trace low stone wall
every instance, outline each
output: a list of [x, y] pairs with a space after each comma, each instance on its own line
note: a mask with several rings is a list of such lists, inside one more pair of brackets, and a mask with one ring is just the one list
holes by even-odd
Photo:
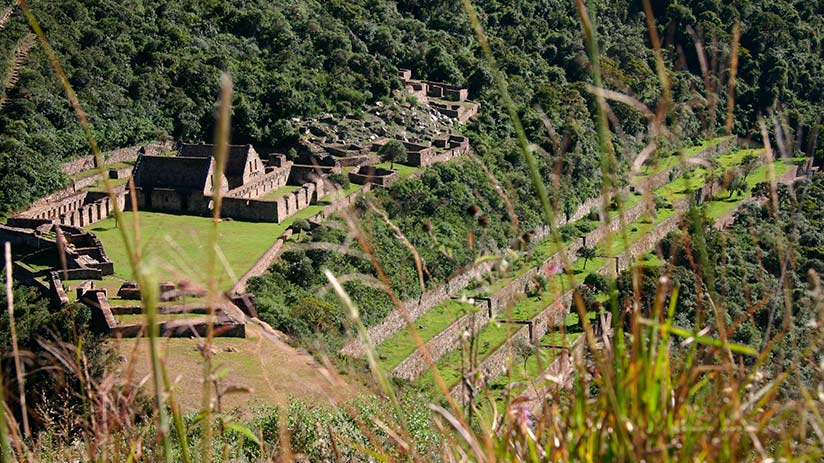
[[[531, 334], [526, 326], [516, 331], [508, 341], [479, 364], [478, 368], [482, 373], [482, 383], [477, 387], [482, 387], [503, 372], [513, 355], [511, 351], [512, 342], [520, 338], [527, 339], [531, 335], [537, 338], [543, 337], [552, 326], [562, 322], [572, 302], [573, 289], [563, 294], [560, 303], [554, 302], [533, 319], [533, 330]], [[636, 241], [623, 253], [617, 257], [617, 263], [609, 261], [595, 271], [600, 274], [613, 275], [629, 267], [634, 258], [644, 254], [655, 247], [657, 243], [680, 225], [685, 211], [689, 208], [690, 196], [686, 196], [674, 205], [676, 213], [659, 224], [652, 230]], [[458, 400], [466, 400], [464, 387], [460, 384], [451, 389], [451, 395]]]
[[52, 272], [57, 274], [61, 279], [70, 280], [101, 280], [103, 276], [103, 272], [100, 269], [85, 267], [75, 268], [62, 269]]
[[[568, 261], [574, 261], [577, 250], [584, 245], [593, 246], [601, 242], [608, 233], [615, 233], [622, 223], [621, 216], [617, 214], [610, 222], [587, 234], [582, 241], [574, 243], [547, 259], [541, 267], [549, 263], [559, 264], [563, 261], [561, 252], [566, 252]], [[537, 276], [539, 268], [529, 270], [491, 297], [493, 310], [493, 314], [499, 313], [518, 299], [527, 285]], [[396, 309], [390, 313], [382, 323], [369, 328], [369, 335], [374, 345], [379, 344], [407, 325], [400, 310]], [[426, 293], [427, 304], [417, 305], [409, 302], [405, 303], [405, 308], [411, 320], [415, 320], [431, 309], [467, 286], [465, 285], [450, 295], [437, 288]], [[440, 358], [439, 352], [444, 352], [445, 346], [451, 343], [454, 348], [458, 340], [458, 329], [453, 327], [470, 326], [469, 321], [464, 318], [454, 321], [451, 332], [433, 338], [431, 346], [427, 343], [434, 359]], [[416, 371], [420, 373], [425, 367], [422, 354], [418, 350], [393, 370], [393, 374], [403, 377], [414, 377]], [[582, 219], [589, 214], [591, 210], [602, 206], [604, 200], [600, 196], [584, 201], [566, 221], [566, 217], [558, 217], [559, 226]], [[638, 219], [644, 213], [646, 205], [642, 200], [623, 213], [623, 223], [630, 223]], [[726, 140], [705, 150], [698, 155], [710, 157], [719, 155], [734, 145], [735, 140]], [[344, 355], [358, 357], [364, 355], [365, 351], [358, 340], [353, 340], [340, 351]], [[542, 227], [533, 234], [532, 243], [539, 242], [550, 234], [550, 227]], [[674, 167], [664, 171], [667, 181]], [[626, 194], [630, 190], [624, 189], [618, 194]], [[473, 323], [479, 323], [477, 317]]]
[[[427, 291], [421, 298], [422, 302], [412, 301], [405, 302], [404, 308], [411, 320], [415, 320], [434, 307], [463, 290], [472, 282], [480, 279], [494, 267], [494, 263], [487, 262], [458, 271], [451, 281]], [[400, 309], [394, 309], [382, 323], [370, 327], [368, 331], [373, 344], [377, 345], [407, 326]], [[538, 270], [533, 269], [522, 275], [515, 282], [508, 284], [508, 289], [497, 298], [493, 297], [492, 306], [495, 313], [512, 302], [518, 289], [523, 288], [525, 284], [533, 279]], [[589, 199], [581, 205], [569, 219], [577, 220], [587, 215], [593, 207], [601, 204], [601, 197]], [[340, 351], [344, 355], [358, 357], [364, 355], [365, 351], [359, 340], [353, 340]], [[404, 361], [399, 371], [405, 376], [411, 374], [403, 371], [421, 371], [420, 363], [423, 359], [422, 355], [418, 360], [418, 364], [413, 365], [415, 360]], [[534, 233], [531, 243], [537, 243], [549, 235], [550, 227], [543, 227]], [[436, 345], [431, 348], [436, 352], [440, 351], [439, 346], [447, 342], [446, 339], [455, 339], [453, 335], [447, 334], [435, 341]], [[625, 214], [626, 218], [639, 216], [644, 206], [639, 202], [632, 210]], [[600, 239], [597, 234], [606, 232], [606, 228], [600, 228], [590, 233], [589, 242]], [[559, 252], [545, 262], [560, 262]], [[569, 258], [574, 260], [576, 248], [568, 248]], [[455, 326], [467, 325], [467, 320], [456, 320]], [[617, 217], [609, 230], [613, 230], [619, 226]]]
[[[382, 323], [368, 327], [368, 334], [373, 344], [379, 344], [407, 326], [406, 319], [415, 320], [445, 300], [456, 295], [467, 287], [470, 283], [479, 279], [484, 275], [492, 270], [495, 264], [489, 260], [460, 270], [446, 282], [424, 292], [417, 301], [408, 301], [404, 303], [403, 309], [396, 309], [389, 313]], [[341, 351], [343, 355], [359, 357], [365, 354], [365, 350], [358, 339], [346, 345]]]
[[[309, 217], [307, 220], [314, 223], [319, 223], [341, 210], [348, 208], [355, 204], [358, 197], [362, 194], [371, 191], [373, 185], [369, 184], [366, 184], [358, 191], [352, 194], [336, 199], [321, 211]], [[329, 196], [336, 194], [331, 192], [330, 192]]]
[[245, 293], [247, 283], [250, 278], [264, 274], [271, 266], [277, 258], [285, 242], [293, 233], [291, 229], [287, 229], [273, 244], [240, 279], [232, 288], [231, 293], [238, 294]]
[[[93, 193], [82, 191], [69, 194], [52, 202], [43, 204], [28, 210], [17, 216], [21, 218], [26, 218], [55, 221], [61, 224], [81, 227], [89, 225], [105, 219], [114, 211], [114, 204], [108, 194], [102, 193]], [[122, 210], [125, 205], [125, 188], [120, 188], [116, 195], [117, 206]]]
[[416, 147], [408, 152], [406, 164], [417, 167], [427, 167], [439, 163], [448, 161], [464, 155], [469, 151], [470, 146], [467, 138], [460, 136], [450, 136], [447, 142], [448, 148], [437, 150], [433, 147], [423, 147], [420, 145], [413, 145]]
[[[253, 266], [250, 270], [246, 272], [236, 284], [232, 288], [231, 293], [236, 294], [243, 294], [246, 290], [246, 285], [251, 277], [259, 276], [265, 273], [279, 255], [285, 242], [293, 233], [291, 229], [287, 229]], [[320, 222], [340, 210], [351, 206], [361, 193], [370, 191], [372, 185], [366, 184], [360, 191], [339, 199], [327, 206], [320, 212], [306, 219], [312, 222]]]
[[364, 166], [355, 171], [349, 172], [348, 177], [350, 182], [361, 185], [369, 183], [381, 186], [386, 187], [399, 180], [400, 178], [397, 172], [392, 170], [368, 166]]
[[[115, 318], [105, 289], [94, 288], [94, 283], [90, 281], [85, 283], [78, 288], [78, 301], [89, 307], [92, 313], [91, 322], [92, 329], [98, 332], [109, 336], [123, 338], [132, 338], [146, 335], [143, 324], [120, 324]], [[162, 336], [169, 337], [179, 337], [206, 336], [209, 327], [208, 320], [189, 320], [183, 319], [159, 323], [159, 330]], [[213, 335], [219, 337], [245, 337], [245, 323], [230, 316], [221, 308], [217, 313], [217, 319], [213, 325]]]
[[49, 275], [49, 289], [52, 295], [53, 302], [60, 306], [65, 305], [69, 303], [69, 299], [65, 291], [60, 275], [57, 271], [52, 271]]

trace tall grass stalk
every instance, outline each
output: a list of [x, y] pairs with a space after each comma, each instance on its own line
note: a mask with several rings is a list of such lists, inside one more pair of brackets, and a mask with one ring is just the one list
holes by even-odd
[[201, 460], [207, 463], [212, 461], [212, 394], [211, 387], [214, 373], [212, 362], [212, 345], [218, 300], [220, 296], [217, 277], [218, 273], [218, 250], [219, 228], [221, 217], [223, 178], [228, 152], [231, 122], [230, 123], [233, 90], [232, 79], [225, 73], [221, 78], [219, 106], [215, 136], [214, 170], [213, 174], [214, 186], [212, 193], [212, 202], [213, 206], [212, 223], [208, 240], [209, 257], [208, 264], [208, 297], [209, 313], [206, 339], [201, 352], [204, 360], [203, 365], [203, 374], [201, 416], [201, 430], [202, 434], [201, 449]]
[[[5, 399], [3, 379], [2, 374], [0, 374], [0, 458], [3, 463], [12, 461], [11, 454], [9, 436], [9, 421], [6, 412]], [[12, 265], [10, 243], [5, 242], [5, 287], [8, 310], [11, 316], [13, 310], [14, 302], [13, 291]]]
[[[142, 290], [141, 297], [146, 317], [154, 387], [155, 393], [156, 412], [158, 417], [159, 436], [162, 442], [165, 461], [172, 462], [172, 444], [168, 430], [168, 420], [164, 396], [171, 393], [163, 387], [163, 367], [159, 357], [157, 345], [159, 334], [156, 317], [157, 301], [157, 281], [152, 276], [151, 272], [142, 265], [139, 248], [139, 243], [130, 239], [125, 227], [117, 227], [133, 274]], [[29, 25], [37, 36], [55, 73], [58, 77], [71, 104], [89, 145], [105, 189], [113, 206], [112, 211], [118, 224], [125, 224], [123, 212], [120, 208], [116, 193], [105, 167], [105, 161], [94, 137], [86, 114], [64, 71], [57, 55], [50, 45], [37, 19], [29, 7], [26, 0], [20, 0], [19, 4]], [[140, 235], [135, 234], [135, 239]]]
[[6, 265], [6, 273], [7, 307], [9, 318], [9, 326], [18, 387], [19, 397], [24, 434], [27, 438], [31, 436], [28, 417], [28, 412], [26, 404], [25, 383], [25, 374], [22, 363], [17, 338], [16, 325], [14, 315], [14, 308], [13, 293], [11, 290], [12, 270], [11, 263], [12, 259], [11, 246], [11, 242], [4, 242], [4, 254]]

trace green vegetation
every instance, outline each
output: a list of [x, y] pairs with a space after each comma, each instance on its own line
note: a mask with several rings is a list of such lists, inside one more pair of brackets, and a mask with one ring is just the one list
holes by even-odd
[[378, 151], [382, 162], [390, 164], [390, 169], [394, 169], [394, 163], [396, 162], [401, 163], [406, 162], [408, 153], [406, 147], [399, 141], [393, 140], [380, 147]]
[[401, 179], [406, 178], [421, 171], [422, 169], [416, 167], [398, 164], [392, 167], [390, 163], [382, 163], [376, 164], [376, 167], [387, 169], [391, 169], [397, 171]]
[[[293, 123], [328, 112], [358, 118], [366, 103], [394, 98], [397, 67], [411, 67], [415, 76], [466, 86], [485, 109], [464, 127], [476, 156], [433, 167], [355, 203], [353, 215], [304, 232], [268, 274], [249, 283], [263, 319], [321, 358], [340, 361], [361, 399], [327, 407], [316, 405], [349, 388], [329, 363], [323, 371], [334, 383], [320, 386], [312, 360], [287, 347], [278, 334], [256, 329], [247, 341], [159, 339], [151, 329], [149, 339], [101, 342], [88, 334], [90, 311], [75, 305], [59, 308], [15, 287], [18, 345], [31, 352], [20, 355], [11, 341], [11, 317], [0, 315], [4, 407], [0, 407], [0, 460], [81, 461], [424, 461], [817, 461], [822, 457], [821, 368], [824, 176], [772, 191], [766, 169], [753, 169], [742, 184], [708, 196], [778, 198], [777, 205], [744, 207], [730, 231], [714, 231], [709, 216], [725, 211], [728, 203], [688, 209], [684, 234], [674, 233], [661, 244], [662, 255], [609, 282], [593, 272], [612, 262], [602, 256], [577, 260], [573, 267], [589, 313], [602, 304], [614, 310], [612, 348], [590, 353], [575, 368], [572, 390], [546, 385], [550, 401], [538, 414], [523, 402], [504, 401], [493, 422], [473, 408], [442, 403], [429, 378], [394, 390], [364, 373], [362, 363], [335, 357], [352, 330], [377, 324], [393, 307], [384, 284], [401, 300], [412, 299], [466, 265], [522, 246], [528, 233], [543, 224], [541, 182], [563, 214], [599, 193], [634, 181], [621, 177], [648, 142], [668, 152], [725, 131], [777, 147], [787, 158], [821, 157], [822, 13], [816, 2], [748, 0], [730, 3], [684, 0], [666, 2], [390, 0], [299, 0], [200, 2], [38, 0], [18, 3], [0, 17], [4, 55], [0, 127], [0, 215], [4, 216], [67, 184], [59, 163], [89, 151], [60, 83], [73, 86], [104, 150], [157, 138], [193, 141], [214, 139], [216, 83], [223, 71], [233, 76], [232, 141], [291, 152], [301, 135]], [[321, 210], [327, 199], [281, 225], [222, 222], [219, 237], [208, 238], [209, 219], [145, 214], [141, 266], [160, 278], [181, 277], [226, 287], [284, 228]], [[655, 193], [657, 216], [630, 223], [610, 252], [623, 250], [671, 212], [667, 207], [746, 159], [742, 149], [714, 167], [699, 168]], [[519, 325], [489, 323], [474, 337], [480, 359], [502, 346]], [[528, 318], [551, 304], [560, 275], [512, 307], [511, 314]], [[31, 5], [67, 74], [54, 75], [45, 42], [37, 43], [19, 9]], [[538, 372], [542, 356], [515, 345], [513, 381]], [[364, 326], [349, 326], [349, 307], [329, 286], [326, 270], [339, 277]], [[287, 406], [256, 408], [239, 399], [246, 379], [265, 398]], [[446, 382], [454, 385], [461, 370], [460, 350], [440, 360]], [[219, 244], [225, 264], [219, 275], [203, 271]], [[95, 225], [106, 243], [115, 243], [117, 231], [111, 220]], [[19, 417], [31, 415], [38, 429], [29, 437], [18, 431]], [[639, 200], [632, 194], [610, 206], [609, 218]], [[107, 244], [120, 272], [127, 268], [125, 252]], [[583, 232], [585, 221], [562, 230], [565, 240]], [[126, 361], [116, 364], [106, 352], [112, 343]], [[28, 368], [25, 388], [19, 379], [21, 358]], [[629, 97], [603, 105], [602, 95]], [[27, 412], [17, 392], [32, 399]], [[45, 268], [35, 255], [28, 268]], [[472, 37], [483, 27], [489, 41]], [[289, 399], [292, 390], [310, 403]], [[147, 320], [157, 307], [147, 300]], [[664, 267], [646, 265], [670, 257]], [[539, 254], [554, 249], [541, 242]]]

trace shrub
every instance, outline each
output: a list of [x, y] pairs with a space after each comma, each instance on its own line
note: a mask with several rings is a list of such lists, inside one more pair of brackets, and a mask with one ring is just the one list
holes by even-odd
[[343, 189], [346, 189], [350, 187], [350, 181], [347, 175], [340, 173], [332, 173], [326, 178], [331, 182], [337, 185]]

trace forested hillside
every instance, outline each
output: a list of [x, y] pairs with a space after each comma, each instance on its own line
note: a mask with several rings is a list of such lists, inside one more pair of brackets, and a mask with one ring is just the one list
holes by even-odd
[[[158, 138], [192, 141], [212, 139], [217, 82], [224, 70], [233, 75], [236, 89], [232, 139], [238, 143], [252, 143], [264, 150], [293, 143], [297, 137], [291, 118], [324, 113], [358, 113], [366, 102], [387, 98], [398, 85], [395, 68], [411, 67], [414, 75], [469, 86], [472, 96], [484, 103], [483, 117], [469, 128], [477, 151], [510, 190], [530, 189], [511, 132], [459, 0], [439, 1], [208, 1], [57, 1], [31, 1], [31, 6], [57, 52], [87, 112], [101, 148], [109, 149]], [[733, 24], [740, 14], [742, 34], [738, 76], [735, 131], [743, 136], [752, 132], [756, 115], [780, 103], [800, 148], [812, 147], [811, 130], [819, 122], [824, 71], [821, 46], [822, 2], [787, 2], [750, 1], [735, 6], [719, 1], [655, 2], [656, 20], [664, 42], [675, 104], [670, 123], [681, 127], [680, 144], [723, 125], [726, 102], [727, 69]], [[591, 81], [580, 26], [572, 1], [524, 0], [512, 2], [478, 1], [478, 7], [530, 138], [546, 150], [545, 173], [563, 150], [564, 200], [574, 203], [593, 195], [599, 186], [592, 98], [584, 86]], [[19, 81], [10, 88], [0, 121], [0, 214], [9, 213], [66, 182], [58, 168], [59, 161], [88, 152], [88, 145], [40, 46], [15, 59], [13, 51], [25, 46], [27, 23], [18, 10], [0, 33], [5, 64], [19, 64]], [[606, 87], [632, 95], [653, 109], [661, 94], [640, 2], [595, 1], [591, 7], [598, 22]], [[625, 158], [634, 155], [645, 136], [646, 121], [640, 113], [615, 103], [613, 122], [623, 134], [618, 152]], [[532, 225], [530, 195], [517, 192], [523, 220]], [[706, 50], [707, 79], [704, 75], [695, 40]], [[551, 136], [539, 112], [543, 112], [557, 136]]]

